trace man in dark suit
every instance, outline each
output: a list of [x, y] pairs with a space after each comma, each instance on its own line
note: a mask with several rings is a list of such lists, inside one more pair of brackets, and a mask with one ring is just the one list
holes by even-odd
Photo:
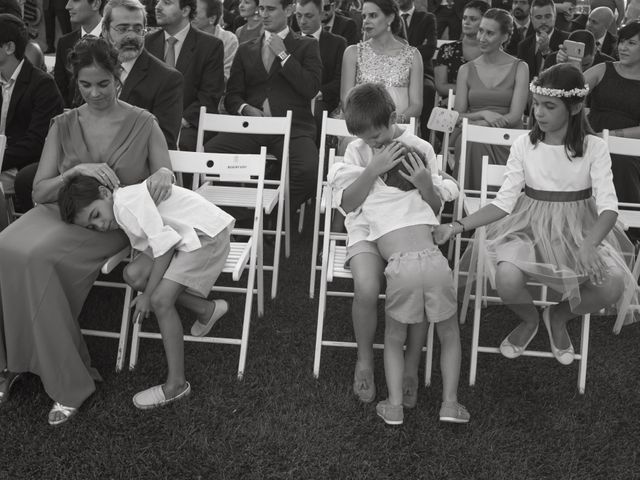
[[[579, 42], [584, 44], [584, 55], [579, 66], [583, 72], [590, 68], [591, 66], [609, 61], [614, 61], [613, 58], [604, 54], [595, 48], [595, 40], [593, 34], [587, 30], [575, 30], [569, 35], [568, 39], [572, 41]], [[544, 63], [544, 70], [556, 64], [568, 61], [564, 46], [561, 45], [559, 50], [548, 55]]]
[[354, 20], [336, 13], [336, 7], [335, 0], [322, 0], [322, 15], [321, 22], [324, 30], [344, 38], [349, 46], [355, 44], [360, 40], [360, 33]]
[[434, 105], [435, 92], [434, 71], [432, 59], [437, 47], [436, 21], [435, 16], [431, 13], [416, 10], [413, 0], [396, 0], [400, 11], [400, 15], [409, 45], [417, 48], [421, 55], [424, 69], [423, 106], [421, 117], [422, 138], [427, 138], [427, 123]]
[[462, 33], [462, 27], [461, 23], [465, 5], [470, 0], [428, 0], [428, 10], [435, 15], [437, 27], [437, 38], [443, 38], [444, 31], [448, 28], [448, 39], [453, 40], [458, 40]]
[[[27, 28], [22, 20], [10, 14], [0, 14], [0, 82], [2, 86], [2, 98], [0, 98], [0, 134], [6, 135], [7, 139], [0, 178], [5, 192], [14, 190], [14, 182], [19, 169], [39, 161], [51, 119], [63, 111], [62, 98], [51, 76], [39, 69], [35, 68], [24, 56], [25, 49], [28, 42]], [[15, 184], [16, 206], [23, 211], [31, 205], [31, 187], [27, 182], [22, 189], [21, 184]]]
[[[227, 112], [250, 116], [285, 116], [287, 110], [292, 110], [293, 115], [290, 148], [290, 189], [291, 205], [296, 207], [312, 195], [315, 189], [317, 171], [318, 151], [315, 143], [316, 127], [310, 103], [321, 88], [322, 64], [317, 41], [292, 33], [287, 25], [287, 19], [294, 9], [289, 0], [260, 0], [259, 9], [263, 22], [265, 33], [258, 38], [240, 45], [232, 66], [225, 101]], [[252, 135], [221, 133], [205, 144], [205, 151], [218, 152], [257, 153], [263, 144], [276, 156], [281, 156], [283, 145], [282, 136]]]
[[610, 33], [609, 29], [615, 20], [614, 15], [611, 9], [607, 7], [598, 7], [591, 11], [586, 23], [586, 29], [592, 33], [595, 39], [596, 49], [602, 53], [611, 57], [618, 58], [617, 51], [617, 37]]
[[219, 101], [224, 92], [224, 43], [214, 36], [192, 27], [189, 22], [196, 16], [196, 0], [164, 0], [156, 4], [156, 21], [162, 29], [148, 35], [145, 39], [145, 47], [148, 52], [182, 73], [184, 79], [183, 88], [183, 107], [179, 146], [181, 150], [196, 151], [196, 146], [200, 109], [204, 105], [209, 113], [217, 113]]
[[535, 34], [534, 28], [530, 18], [530, 5], [529, 0], [513, 0], [513, 4], [512, 15], [514, 19], [514, 27], [513, 32], [504, 50], [511, 55], [516, 56], [518, 44], [523, 40], [528, 37]]
[[346, 48], [346, 42], [344, 38], [323, 30], [321, 23], [321, 0], [298, 0], [296, 7], [296, 18], [302, 34], [318, 41], [322, 63], [322, 81], [320, 90], [315, 100], [315, 116], [319, 129], [324, 109], [330, 113], [338, 107], [340, 96], [341, 68], [343, 55]]
[[123, 85], [119, 98], [126, 102], [147, 110], [155, 116], [170, 149], [175, 149], [180, 128], [183, 108], [183, 79], [180, 73], [148, 53], [144, 48], [145, 18], [145, 6], [138, 0], [110, 0], [104, 9], [103, 28], [103, 35], [118, 51], [123, 70], [121, 77]]
[[70, 32], [72, 28], [69, 15], [65, 8], [67, 1], [65, 0], [44, 0], [43, 3], [47, 49], [45, 53], [55, 53], [56, 21], [57, 19], [59, 23], [61, 32], [64, 35]]
[[72, 79], [71, 73], [67, 67], [67, 61], [68, 55], [78, 40], [87, 35], [100, 36], [102, 29], [101, 24], [102, 18], [101, 14], [104, 6], [104, 0], [69, 0], [66, 7], [69, 12], [69, 16], [75, 24], [81, 27], [61, 37], [58, 41], [56, 52], [56, 59], [54, 69], [54, 78], [67, 108], [71, 108], [75, 106], [74, 101], [76, 90], [75, 86], [71, 85]]
[[541, 70], [544, 60], [549, 53], [557, 51], [559, 47], [568, 37], [568, 33], [558, 30], [554, 28], [556, 17], [556, 13], [555, 6], [552, 0], [533, 0], [531, 7], [531, 20], [536, 34], [526, 38], [518, 44], [517, 53], [517, 57], [527, 62], [529, 69], [530, 79], [533, 79]]

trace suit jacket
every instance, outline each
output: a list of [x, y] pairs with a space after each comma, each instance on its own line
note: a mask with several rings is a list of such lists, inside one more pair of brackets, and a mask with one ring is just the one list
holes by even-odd
[[360, 36], [355, 21], [350, 18], [335, 13], [331, 33], [338, 35], [344, 38], [349, 46], [358, 43]]
[[[176, 62], [176, 68], [183, 76], [183, 107], [182, 118], [194, 126], [198, 125], [200, 106], [206, 106], [209, 113], [218, 113], [218, 104], [224, 92], [224, 47], [222, 41], [210, 34], [201, 31], [191, 26], [188, 31]], [[160, 29], [146, 36], [145, 41], [146, 50], [160, 60], [164, 61], [166, 44], [164, 30]]]
[[262, 59], [261, 51], [264, 39], [264, 35], [240, 45], [232, 66], [225, 99], [225, 106], [228, 112], [236, 115], [242, 104], [246, 103], [262, 110], [264, 101], [268, 98], [272, 116], [285, 116], [287, 110], [292, 110], [293, 115], [292, 126], [292, 137], [308, 136], [315, 139], [316, 127], [310, 103], [320, 89], [322, 74], [322, 64], [318, 44], [315, 40], [301, 36], [291, 30], [284, 40], [285, 47], [290, 56], [283, 66], [278, 58], [274, 60], [269, 72], [265, 69]]
[[36, 68], [25, 58], [20, 72], [17, 78], [11, 97], [7, 113], [5, 133], [7, 138], [7, 142], [2, 163], [2, 170], [14, 168], [21, 168], [29, 164], [39, 161], [47, 133], [52, 119], [63, 112], [63, 101], [54, 80], [48, 73]]
[[[458, 18], [462, 19], [463, 14], [465, 7], [469, 0], [454, 0], [453, 4], [453, 8], [454, 12]], [[441, 0], [428, 0], [428, 11], [434, 13], [440, 8], [448, 8], [441, 5]]]
[[181, 124], [182, 113], [183, 79], [181, 74], [153, 56], [143, 49], [126, 79], [122, 88], [120, 99], [135, 106], [146, 109], [155, 116], [170, 149], [176, 149], [176, 143]]
[[[535, 34], [526, 38], [518, 44], [517, 57], [527, 62], [529, 69], [530, 80], [531, 79], [539, 74], [544, 59], [543, 56], [535, 51], [536, 45], [536, 37]], [[555, 28], [549, 42], [549, 51], [552, 52], [558, 50], [563, 41], [567, 39], [569, 34]]]
[[609, 32], [607, 32], [604, 40], [600, 50], [603, 54], [615, 58], [613, 59], [618, 59], [617, 48], [618, 38]]
[[523, 40], [531, 35], [535, 35], [535, 31], [531, 21], [524, 35], [521, 34], [517, 28], [514, 23], [514, 31], [509, 40], [505, 48], [505, 52], [516, 57], [518, 53], [518, 44]]
[[417, 48], [420, 53], [422, 58], [425, 76], [433, 78], [434, 74], [432, 59], [437, 47], [437, 41], [436, 20], [434, 14], [415, 10], [414, 11], [407, 30], [407, 40], [410, 45]]
[[74, 100], [76, 89], [72, 82], [72, 76], [67, 67], [67, 59], [69, 52], [74, 48], [75, 44], [81, 37], [81, 30], [77, 29], [59, 38], [56, 50], [56, 57], [54, 69], [54, 78], [57, 86], [62, 96], [66, 108], [72, 108], [74, 105]]
[[346, 48], [346, 40], [342, 37], [323, 30], [320, 34], [319, 46], [322, 63], [322, 72], [321, 89], [324, 107], [330, 112], [337, 108], [340, 98], [340, 93], [341, 71], [343, 55]]

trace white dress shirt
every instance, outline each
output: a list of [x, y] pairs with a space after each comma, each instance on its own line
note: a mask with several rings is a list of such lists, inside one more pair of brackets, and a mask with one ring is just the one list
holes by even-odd
[[213, 35], [218, 38], [223, 42], [224, 54], [224, 72], [225, 82], [228, 80], [232, 63], [238, 49], [239, 42], [235, 34], [229, 31], [222, 29], [220, 25], [216, 25]]
[[0, 73], [0, 84], [2, 91], [2, 107], [0, 113], [0, 135], [5, 135], [7, 116], [12, 94], [15, 86], [16, 81], [21, 71], [24, 61], [23, 59], [18, 65], [9, 79], [5, 79]]
[[98, 24], [89, 32], [85, 31], [83, 27], [81, 27], [81, 38], [85, 37], [87, 35], [91, 35], [96, 37], [100, 37], [102, 32], [102, 22], [98, 22]]
[[202, 246], [198, 236], [198, 231], [212, 237], [227, 229], [231, 230], [235, 222], [234, 218], [195, 192], [174, 185], [169, 198], [156, 205], [149, 193], [145, 182], [116, 189], [113, 194], [115, 219], [129, 239], [133, 248], [142, 252], [150, 249], [154, 258], [161, 256], [171, 248], [186, 252], [194, 251]]

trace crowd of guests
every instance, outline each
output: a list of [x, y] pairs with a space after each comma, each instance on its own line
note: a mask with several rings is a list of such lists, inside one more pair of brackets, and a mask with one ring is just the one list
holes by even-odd
[[[24, 6], [13, 0], [0, 0], [0, 82], [3, 88], [0, 133], [7, 137], [0, 181], [0, 269], [0, 319], [0, 403], [5, 402], [19, 371], [38, 374], [54, 404], [49, 416], [50, 424], [65, 423], [93, 391], [100, 374], [93, 368], [76, 319], [103, 260], [126, 245], [123, 222], [76, 221], [83, 203], [62, 223], [56, 201], [61, 190], [92, 177], [94, 199], [104, 200], [103, 186], [108, 190], [145, 181], [150, 197], [158, 203], [175, 193], [168, 149], [196, 150], [200, 107], [212, 113], [252, 116], [285, 116], [289, 109], [293, 114], [289, 151], [291, 204], [295, 207], [312, 197], [316, 185], [320, 120], [324, 111], [346, 120], [351, 132], [360, 138], [347, 146], [346, 157], [357, 156], [365, 172], [374, 164], [377, 174], [368, 185], [404, 157], [405, 177], [422, 194], [405, 205], [409, 209], [424, 200], [434, 212], [455, 193], [433, 195], [435, 183], [448, 180], [445, 173], [425, 182], [421, 157], [389, 144], [402, 143], [433, 154], [431, 147], [418, 137], [405, 138], [395, 124], [417, 119], [419, 137], [427, 139], [429, 115], [440, 98], [455, 92], [454, 109], [471, 124], [524, 129], [526, 117], [537, 121], [541, 103], [532, 85], [549, 72], [577, 70], [580, 94], [580, 115], [585, 100], [589, 124], [579, 122], [581, 138], [608, 128], [614, 136], [640, 138], [640, 22], [631, 17], [633, 3], [593, 1], [589, 14], [577, 14], [571, 2], [454, 0], [342, 0], [242, 0], [223, 4], [220, 0], [159, 0], [154, 5], [134, 0], [70, 0], [63, 6], [50, 0], [47, 19], [58, 18], [64, 34], [47, 49], [55, 54], [53, 77], [42, 69], [42, 51], [28, 38]], [[358, 352], [353, 389], [362, 402], [374, 399], [372, 338], [376, 328], [375, 309], [385, 263], [392, 260], [394, 244], [384, 235], [372, 248], [349, 254], [356, 287], [353, 316]], [[441, 413], [443, 421], [469, 421], [469, 414], [456, 400], [459, 361], [459, 336], [452, 311], [432, 306], [429, 310], [443, 322], [438, 328], [448, 377]], [[389, 424], [402, 418], [396, 407], [404, 392], [414, 406], [417, 387], [417, 362], [406, 360], [416, 371], [403, 377], [397, 340], [412, 337], [406, 327], [390, 323], [389, 360], [395, 373], [388, 375], [390, 398], [378, 411]], [[131, 268], [124, 278], [148, 294], [137, 307], [137, 313], [162, 312], [167, 325], [174, 321], [173, 303], [184, 299], [184, 289], [161, 283], [148, 264], [142, 271]], [[173, 347], [166, 347], [170, 369], [167, 384], [144, 392], [134, 403], [142, 409], [188, 395], [176, 332], [172, 330]], [[282, 136], [229, 134], [205, 135], [202, 147], [209, 152], [254, 153], [263, 145], [278, 158], [283, 152]], [[640, 202], [640, 168], [636, 158], [614, 157], [612, 182], [620, 201]], [[204, 326], [193, 327], [204, 335], [225, 310], [220, 303], [202, 304], [188, 299]], [[493, 163], [507, 164], [509, 148], [469, 144], [467, 150], [473, 159], [487, 152]], [[529, 309], [523, 325], [506, 345], [511, 356], [535, 333]], [[366, 192], [355, 195], [343, 184], [344, 213], [359, 212], [367, 200]], [[462, 186], [479, 186], [480, 164], [468, 164]], [[22, 218], [7, 227], [5, 194], [10, 194]], [[574, 59], [564, 41], [579, 42], [583, 47], [582, 58]], [[462, 230], [502, 218], [494, 214], [470, 221]], [[548, 76], [552, 91], [572, 91], [557, 78]], [[210, 229], [211, 242], [233, 222], [224, 216], [224, 227]], [[459, 127], [452, 136], [457, 159], [462, 147]], [[153, 289], [169, 292], [172, 302], [162, 301]], [[570, 156], [582, 151], [571, 137]], [[422, 251], [434, 247], [430, 233]], [[607, 301], [621, 291], [613, 284]], [[600, 240], [613, 228], [605, 222]], [[174, 258], [164, 250], [166, 269]], [[69, 19], [78, 29], [65, 31]], [[539, 130], [533, 148], [545, 136]], [[554, 139], [566, 146], [564, 135]], [[437, 49], [439, 39], [450, 40]], [[420, 225], [434, 222], [430, 215]], [[425, 338], [421, 327], [415, 338]], [[447, 237], [441, 230], [435, 240]]]

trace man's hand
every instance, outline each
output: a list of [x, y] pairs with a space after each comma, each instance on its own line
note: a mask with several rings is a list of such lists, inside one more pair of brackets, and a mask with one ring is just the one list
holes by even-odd
[[257, 108], [250, 105], [246, 105], [242, 110], [242, 115], [249, 116], [263, 117], [265, 116], [263, 111]]
[[548, 33], [544, 31], [541, 31], [536, 34], [537, 51], [543, 55], [546, 55], [549, 51], [549, 44], [550, 38]]
[[277, 56], [281, 53], [286, 51], [286, 48], [282, 39], [278, 35], [272, 34], [270, 37], [268, 45], [272, 52]]

